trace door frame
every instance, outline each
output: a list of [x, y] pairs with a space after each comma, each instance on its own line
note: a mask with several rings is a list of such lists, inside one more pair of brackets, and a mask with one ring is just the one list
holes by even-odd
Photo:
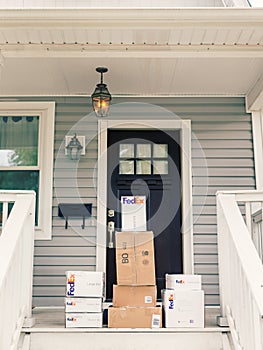
[[96, 257], [96, 270], [106, 272], [106, 253], [107, 231], [107, 147], [108, 129], [114, 129], [141, 130], [145, 129], [150, 130], [180, 130], [181, 168], [181, 185], [182, 201], [181, 205], [182, 213], [182, 246], [183, 268], [183, 273], [188, 274], [194, 273], [193, 260], [193, 228], [192, 205], [192, 174], [191, 151], [191, 120], [112, 120], [98, 120], [98, 168], [97, 199], [97, 234]]

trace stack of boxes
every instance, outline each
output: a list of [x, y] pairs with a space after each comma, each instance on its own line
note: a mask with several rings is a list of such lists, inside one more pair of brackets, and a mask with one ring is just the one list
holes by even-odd
[[104, 272], [78, 271], [68, 271], [66, 274], [67, 282], [65, 304], [66, 327], [102, 327], [103, 318], [102, 307], [102, 301], [104, 294]]
[[166, 328], [175, 327], [204, 327], [204, 292], [201, 288], [201, 275], [183, 275], [171, 274], [173, 275], [166, 274], [166, 289], [162, 291], [162, 301], [164, 313], [165, 326]]
[[154, 257], [153, 232], [149, 231], [142, 232], [116, 232], [116, 256], [117, 278], [117, 285], [113, 285], [113, 306], [108, 308], [108, 328], [158, 328], [162, 327], [162, 312], [161, 307], [156, 307], [156, 293], [155, 270]]

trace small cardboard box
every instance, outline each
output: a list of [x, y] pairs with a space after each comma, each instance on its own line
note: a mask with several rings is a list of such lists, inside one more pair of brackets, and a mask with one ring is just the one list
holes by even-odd
[[91, 297], [83, 298], [79, 298], [73, 297], [75, 298], [65, 298], [65, 312], [69, 313], [72, 312], [76, 313], [81, 312], [93, 312], [97, 313], [102, 312], [102, 298], [89, 298]]
[[191, 327], [189, 328], [199, 327], [204, 328], [204, 291], [200, 290], [167, 290], [162, 290], [162, 298], [164, 314], [164, 322], [166, 328], [181, 327]]
[[109, 307], [108, 312], [108, 327], [111, 328], [162, 328], [162, 307]]
[[67, 271], [66, 274], [67, 283], [66, 292], [66, 297], [104, 297], [104, 272], [82, 271]]
[[116, 254], [117, 276], [117, 285], [155, 285], [155, 272], [154, 255], [153, 236], [153, 232], [149, 231], [145, 231], [141, 232], [116, 232]]
[[149, 307], [156, 306], [156, 296], [157, 298], [156, 286], [129, 286], [113, 285], [113, 307], [130, 306], [137, 307], [142, 306]]
[[201, 290], [201, 286], [202, 282], [201, 279], [201, 275], [179, 274], [167, 274], [165, 275], [166, 281], [166, 289], [185, 290]]
[[66, 327], [69, 328], [75, 328], [79, 327], [88, 328], [101, 328], [102, 326], [103, 318], [102, 313], [67, 313], [65, 314], [66, 322]]

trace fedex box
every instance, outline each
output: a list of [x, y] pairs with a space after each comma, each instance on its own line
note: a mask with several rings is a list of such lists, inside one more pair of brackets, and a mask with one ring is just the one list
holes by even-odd
[[165, 275], [166, 283], [166, 289], [185, 290], [201, 290], [201, 275], [179, 274], [167, 274]]
[[75, 298], [65, 298], [65, 310], [67, 313], [74, 312], [72, 313], [85, 312], [93, 312], [97, 313], [102, 312], [102, 298], [92, 298], [88, 297], [84, 298], [79, 298], [73, 297]]
[[156, 286], [131, 286], [117, 285], [113, 285], [113, 307], [129, 306], [133, 306], [137, 307], [142, 306], [149, 307], [156, 306], [156, 299], [157, 295]]
[[108, 327], [111, 328], [162, 328], [162, 307], [108, 307]]
[[153, 232], [149, 231], [144, 231], [140, 232], [116, 232], [116, 254], [117, 276], [117, 285], [155, 285], [155, 270], [154, 255], [153, 236]]
[[104, 297], [104, 272], [84, 271], [67, 271], [66, 274], [67, 283], [66, 290], [66, 297]]
[[197, 327], [204, 327], [204, 291], [200, 290], [172, 290], [166, 289], [162, 291], [162, 298], [164, 314], [164, 322], [166, 328], [188, 327], [192, 328]]
[[66, 322], [66, 327], [69, 328], [75, 328], [79, 327], [84, 328], [101, 328], [103, 320], [102, 313], [67, 313], [65, 314]]

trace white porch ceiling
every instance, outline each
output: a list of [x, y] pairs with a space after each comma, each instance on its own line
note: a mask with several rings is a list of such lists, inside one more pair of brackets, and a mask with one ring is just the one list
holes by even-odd
[[108, 67], [109, 71], [104, 77], [112, 95], [132, 94], [139, 95], [228, 95], [247, 95], [253, 89], [253, 96], [258, 96], [259, 92], [255, 91], [263, 71], [263, 9], [233, 9], [216, 9], [110, 9], [66, 10], [0, 10], [0, 43], [1, 55], [0, 66], [1, 70], [0, 95], [32, 95], [91, 94], [100, 77], [94, 70], [99, 65]]

